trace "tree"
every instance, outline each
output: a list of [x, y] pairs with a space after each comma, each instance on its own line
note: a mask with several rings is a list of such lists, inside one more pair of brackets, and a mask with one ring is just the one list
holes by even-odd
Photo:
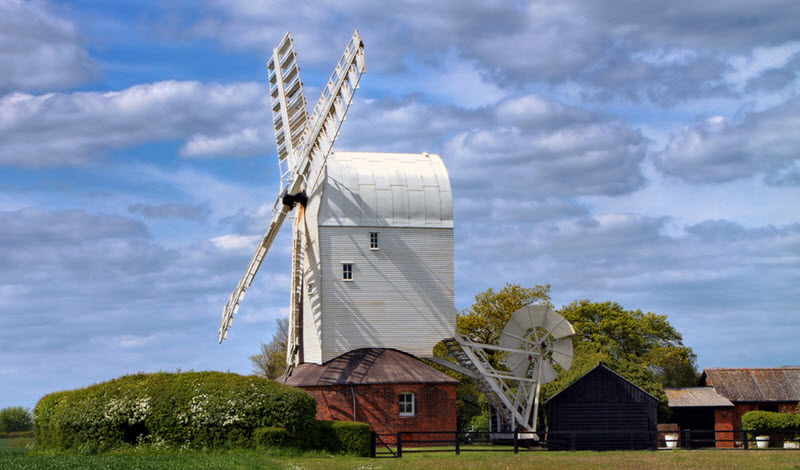
[[274, 379], [280, 377], [286, 369], [287, 349], [288, 339], [289, 321], [288, 317], [285, 317], [276, 319], [277, 330], [273, 335], [271, 342], [267, 344], [262, 343], [260, 353], [250, 357], [254, 370], [256, 374], [270, 379]]
[[29, 431], [33, 429], [33, 418], [30, 411], [28, 409], [18, 406], [13, 407], [7, 407], [0, 410], [0, 432], [14, 432]]
[[612, 302], [598, 303], [580, 299], [564, 307], [558, 312], [572, 323], [576, 331], [574, 342], [591, 343], [597, 351], [601, 351], [617, 360], [636, 363], [646, 366], [653, 374], [656, 381], [663, 387], [683, 387], [696, 385], [699, 377], [696, 364], [696, 356], [691, 349], [682, 344], [682, 336], [668, 321], [666, 315], [660, 315], [650, 312], [644, 313], [640, 310], [626, 310], [619, 304]]

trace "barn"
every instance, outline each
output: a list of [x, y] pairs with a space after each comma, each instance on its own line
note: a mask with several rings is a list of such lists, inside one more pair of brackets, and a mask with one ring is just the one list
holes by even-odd
[[692, 436], [700, 442], [693, 441], [690, 446], [708, 445], [723, 448], [743, 445], [740, 433], [742, 415], [750, 411], [790, 412], [796, 410], [800, 399], [800, 367], [793, 366], [770, 368], [705, 368], [701, 377], [701, 387], [685, 388], [669, 388], [665, 390], [677, 430], [692, 430]]
[[547, 413], [547, 447], [552, 450], [609, 450], [632, 449], [655, 449], [657, 441], [657, 398], [651, 395], [613, 371], [601, 362], [594, 368], [545, 402]]
[[305, 363], [298, 365], [285, 383], [305, 390], [314, 396], [317, 402], [317, 419], [330, 420], [348, 420], [368, 423], [376, 433], [395, 435], [399, 432], [422, 431], [448, 431], [450, 437], [457, 427], [456, 404], [457, 380], [424, 363], [410, 354], [393, 349], [379, 348], [363, 348], [348, 352], [322, 364]]

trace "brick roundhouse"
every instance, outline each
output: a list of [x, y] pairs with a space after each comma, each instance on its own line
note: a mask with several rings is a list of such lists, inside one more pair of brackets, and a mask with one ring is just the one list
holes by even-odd
[[[458, 381], [428, 365], [411, 355], [394, 349], [364, 348], [346, 353], [321, 365], [306, 363], [298, 365], [285, 383], [305, 390], [314, 396], [317, 402], [317, 420], [348, 420], [368, 423], [376, 433], [395, 435], [399, 432], [440, 431], [455, 432], [457, 428], [456, 391]], [[408, 436], [423, 440], [435, 440], [436, 436]], [[394, 437], [385, 436], [382, 440], [394, 443]]]

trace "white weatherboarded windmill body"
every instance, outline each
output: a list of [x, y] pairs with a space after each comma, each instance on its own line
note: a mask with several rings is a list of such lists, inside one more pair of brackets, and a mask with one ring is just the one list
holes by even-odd
[[[241, 301], [289, 212], [294, 210], [289, 342], [287, 358], [287, 377], [300, 362], [322, 364], [357, 348], [392, 348], [420, 357], [427, 357], [472, 377], [496, 408], [505, 428], [535, 431], [540, 385], [557, 377], [554, 363], [567, 370], [572, 362], [571, 325], [546, 306], [529, 306], [517, 311], [505, 329], [499, 345], [479, 344], [457, 334], [454, 301], [454, 266], [452, 197], [447, 170], [438, 155], [414, 154], [332, 152], [332, 148], [365, 68], [363, 44], [356, 30], [310, 118], [307, 109], [292, 39], [287, 32], [268, 63], [270, 91], [281, 175], [281, 190], [274, 204], [274, 216], [249, 265], [224, 308], [218, 341], [224, 341]], [[484, 353], [486, 349], [506, 351], [508, 370], [495, 368]], [[434, 345], [443, 341], [459, 364], [432, 357]]]

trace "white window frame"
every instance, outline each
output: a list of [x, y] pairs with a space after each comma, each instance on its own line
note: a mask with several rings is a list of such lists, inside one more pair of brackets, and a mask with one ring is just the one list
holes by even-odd
[[370, 232], [369, 234], [370, 248], [372, 250], [379, 250], [379, 233], [377, 232]]
[[350, 262], [342, 262], [342, 280], [348, 282], [353, 282], [354, 263]]
[[[412, 392], [398, 392], [398, 398], [399, 416], [404, 417], [411, 417], [415, 416], [415, 394]], [[408, 397], [410, 397], [410, 400], [403, 400]], [[410, 405], [410, 411], [407, 410]]]

